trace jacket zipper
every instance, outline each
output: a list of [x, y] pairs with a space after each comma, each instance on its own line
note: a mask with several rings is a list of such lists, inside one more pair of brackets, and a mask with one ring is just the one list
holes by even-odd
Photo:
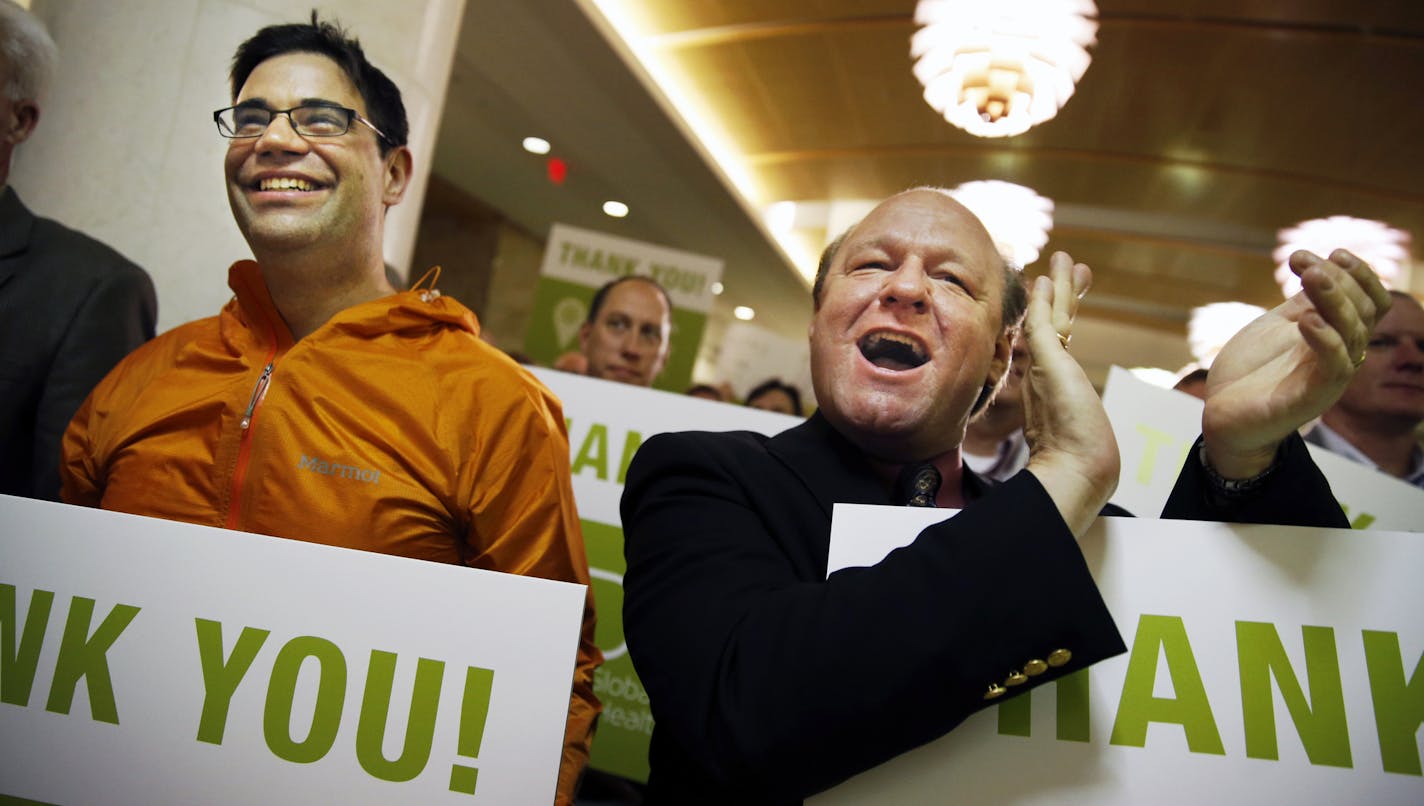
[[248, 404], [240, 424], [241, 433], [238, 456], [232, 479], [226, 528], [236, 530], [240, 509], [242, 487], [250, 457], [252, 434], [252, 425], [256, 411], [265, 396], [275, 364], [275, 359], [269, 356], [269, 361], [264, 368], [254, 387]]

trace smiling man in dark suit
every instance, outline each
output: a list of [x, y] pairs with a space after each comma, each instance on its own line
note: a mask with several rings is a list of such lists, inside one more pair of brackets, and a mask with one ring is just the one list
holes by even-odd
[[[648, 803], [792, 803], [941, 735], [992, 703], [1126, 650], [1076, 544], [1116, 489], [1118, 450], [1099, 398], [1066, 348], [1077, 300], [1090, 284], [1091, 271], [1058, 252], [1028, 300], [1023, 332], [1032, 363], [1024, 383], [1031, 457], [1027, 469], [994, 487], [963, 467], [959, 451], [967, 421], [988, 402], [1005, 372], [1026, 297], [1018, 271], [1001, 258], [979, 220], [939, 189], [919, 188], [886, 200], [827, 249], [818, 273], [810, 335], [813, 381], [820, 409], [808, 422], [772, 438], [745, 432], [668, 434], [647, 441], [630, 466], [622, 508], [627, 544], [625, 628], [630, 653], [650, 696], [655, 719]], [[1291, 258], [1306, 290], [1258, 320], [1224, 350], [1212, 369], [1202, 431], [1164, 514], [1169, 517], [1340, 526], [1348, 524], [1294, 431], [1338, 398], [1389, 299], [1368, 265], [1340, 250], [1327, 261], [1303, 252]], [[874, 566], [825, 575], [831, 510], [835, 502], [933, 505], [964, 509]]]
[[54, 44], [37, 19], [8, 0], [0, 0], [0, 346], [0, 493], [59, 501], [60, 441], [68, 422], [89, 392], [120, 359], [154, 335], [157, 306], [153, 284], [143, 270], [106, 245], [48, 219], [34, 216], [7, 182], [13, 153], [34, 131], [40, 116], [40, 98], [57, 56]]

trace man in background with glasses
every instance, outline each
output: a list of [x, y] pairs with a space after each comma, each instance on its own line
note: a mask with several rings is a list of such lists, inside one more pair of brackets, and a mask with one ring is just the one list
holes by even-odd
[[[232, 105], [213, 114], [219, 133], [228, 138], [225, 172], [231, 210], [256, 259], [233, 264], [228, 277], [235, 296], [218, 316], [179, 326], [130, 356], [90, 396], [64, 436], [64, 499], [74, 503], [353, 548], [589, 584], [587, 562], [570, 484], [568, 444], [560, 404], [538, 381], [480, 338], [472, 312], [434, 289], [396, 293], [385, 277], [382, 244], [386, 210], [403, 199], [413, 165], [400, 91], [341, 29], [314, 16], [310, 23], [266, 27], [238, 48], [231, 69]], [[570, 804], [599, 706], [592, 690], [592, 673], [602, 657], [593, 642], [592, 597], [586, 603], [556, 802]], [[431, 613], [458, 632], [462, 613]]]

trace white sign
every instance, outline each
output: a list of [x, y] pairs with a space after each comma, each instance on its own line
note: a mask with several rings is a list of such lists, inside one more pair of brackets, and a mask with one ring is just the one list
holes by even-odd
[[[1112, 501], [1139, 516], [1158, 516], [1170, 493], [1189, 449], [1200, 433], [1203, 403], [1190, 395], [1153, 386], [1134, 377], [1131, 373], [1117, 366], [1111, 368], [1102, 399], [1118, 442], [1122, 463], [1119, 485]], [[1313, 445], [1308, 445], [1312, 456], [1356, 529], [1379, 529], [1399, 531], [1424, 531], [1424, 490]]]
[[620, 276], [635, 275], [652, 277], [667, 292], [675, 308], [703, 313], [709, 311], [715, 296], [711, 287], [721, 276], [723, 262], [719, 259], [561, 224], [553, 224], [540, 271], [543, 276], [597, 288]]
[[717, 343], [719, 348], [715, 364], [709, 363], [707, 369], [710, 376], [721, 377], [733, 385], [745, 398], [756, 385], [770, 378], [776, 378], [805, 392], [803, 399], [806, 403], [814, 402], [809, 345], [807, 337], [788, 338], [749, 322], [733, 321], [728, 324]]
[[[1424, 707], [1424, 588], [1417, 577], [1424, 564], [1424, 538], [1412, 534], [1101, 517], [1080, 543], [1095, 579], [1131, 651], [1088, 668], [1086, 684], [1075, 674], [977, 714], [939, 740], [911, 751], [808, 801], [812, 806], [928, 803], [1099, 804], [1424, 803], [1420, 740]], [[834, 512], [829, 573], [850, 566], [872, 565], [945, 515], [941, 510], [837, 504]], [[1055, 702], [1064, 685], [1077, 688], [1060, 721]]]
[[786, 415], [534, 367], [533, 373], [563, 401], [569, 437], [572, 485], [582, 524], [598, 616], [595, 639], [606, 661], [595, 673], [594, 686], [603, 708], [591, 751], [590, 766], [639, 781], [648, 779], [648, 747], [653, 725], [649, 699], [628, 657], [621, 616], [623, 597], [624, 545], [619, 508], [627, 466], [642, 442], [658, 433], [691, 429], [718, 431], [745, 429], [772, 435], [803, 421]]
[[658, 433], [692, 430], [722, 431], [747, 430], [772, 435], [801, 423], [805, 419], [738, 405], [717, 402], [675, 393], [632, 386], [543, 368], [528, 368], [563, 402], [570, 444], [573, 489], [580, 517], [612, 525], [622, 524], [619, 509], [626, 469], [641, 442]]
[[67, 804], [482, 804], [500, 806], [553, 802], [584, 600], [582, 586], [0, 495], [0, 795]]

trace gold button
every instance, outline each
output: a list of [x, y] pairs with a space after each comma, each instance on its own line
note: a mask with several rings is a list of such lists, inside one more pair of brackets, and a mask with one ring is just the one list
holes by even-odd
[[986, 700], [991, 700], [1000, 697], [1006, 693], [1007, 689], [997, 684], [990, 684], [983, 698]]
[[1052, 667], [1059, 667], [1064, 665], [1070, 661], [1072, 657], [1071, 651], [1064, 649], [1056, 649], [1047, 656], [1047, 664]]
[[1027, 682], [1028, 678], [1026, 675], [1019, 671], [1011, 671], [1004, 681], [1006, 686], [1017, 686]]
[[1047, 663], [1040, 659], [1032, 659], [1025, 664], [1023, 669], [1024, 673], [1030, 676], [1036, 676], [1042, 674], [1049, 668]]

